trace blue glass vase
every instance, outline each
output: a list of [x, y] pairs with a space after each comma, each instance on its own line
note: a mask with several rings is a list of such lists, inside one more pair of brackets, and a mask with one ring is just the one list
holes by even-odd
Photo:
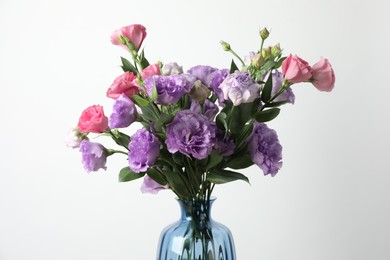
[[214, 198], [198, 201], [194, 200], [184, 201], [178, 199], [181, 211], [181, 216], [180, 220], [166, 227], [161, 233], [157, 253], [157, 260], [236, 260], [234, 243], [232, 235], [229, 229], [225, 226], [215, 221], [211, 217], [211, 207], [216, 198]]

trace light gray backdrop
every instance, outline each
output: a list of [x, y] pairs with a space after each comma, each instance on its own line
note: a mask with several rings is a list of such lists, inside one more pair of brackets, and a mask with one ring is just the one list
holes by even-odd
[[178, 206], [171, 192], [162, 192], [156, 196], [140, 193], [140, 182], [117, 183], [117, 173], [126, 163], [125, 155], [109, 159], [107, 172], [86, 174], [82, 168], [79, 151], [65, 148], [64, 138], [69, 128], [75, 125], [82, 110], [91, 104], [102, 104], [109, 115], [113, 101], [105, 97], [105, 92], [116, 76], [121, 75], [120, 56], [129, 57], [126, 52], [110, 43], [110, 34], [117, 28], [134, 23], [143, 23], [149, 33], [143, 44], [149, 61], [178, 62], [186, 69], [197, 64], [205, 64], [221, 68], [229, 66], [231, 56], [220, 48], [219, 41], [226, 40], [241, 56], [259, 47], [258, 28], [266, 26], [272, 31], [268, 44], [280, 42], [285, 54], [294, 53], [314, 64], [322, 55], [330, 60], [336, 73], [336, 86], [333, 93], [321, 93], [308, 84], [295, 85], [296, 105], [285, 105], [280, 116], [269, 125], [277, 130], [284, 149], [284, 166], [276, 178], [264, 177], [256, 166], [242, 171], [251, 179], [251, 185], [239, 182], [217, 187], [214, 192], [218, 198], [214, 208], [214, 218], [230, 227], [234, 235], [238, 260], [330, 260], [390, 260], [389, 243], [390, 239], [389, 186], [389, 96], [388, 62], [389, 58], [388, 2], [378, 0], [350, 2], [345, 0], [314, 1], [310, 0], [286, 1], [190, 1], [184, 0], [148, 1], [0, 0], [0, 143], [1, 151], [0, 190], [0, 260], [131, 260], [154, 260], [159, 234], [162, 228], [180, 217]]

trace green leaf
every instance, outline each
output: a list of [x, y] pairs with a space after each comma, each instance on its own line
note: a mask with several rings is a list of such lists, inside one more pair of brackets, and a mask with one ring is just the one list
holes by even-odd
[[230, 69], [230, 73], [233, 73], [237, 70], [239, 70], [233, 59], [232, 58]]
[[173, 120], [174, 116], [170, 114], [162, 113], [158, 120], [157, 121], [155, 127], [156, 131], [161, 131], [163, 126], [170, 123]]
[[125, 72], [129, 71], [135, 73], [133, 74], [137, 74], [137, 70], [132, 63], [131, 63], [125, 58], [121, 57], [122, 67], [123, 71]]
[[150, 121], [157, 121], [159, 118], [160, 117], [156, 115], [154, 110], [152, 106], [154, 106], [154, 103], [149, 103], [149, 104], [145, 106], [141, 106], [140, 108], [142, 112], [143, 113], [139, 116], [142, 116], [145, 120]]
[[255, 114], [255, 117], [256, 121], [261, 122], [267, 122], [272, 120], [278, 116], [280, 112], [280, 108], [275, 108], [277, 107], [266, 110], [260, 111]]
[[126, 167], [122, 169], [119, 174], [119, 182], [126, 182], [130, 181], [135, 180], [144, 176], [146, 174], [144, 173], [136, 173], [132, 171], [131, 171], [129, 167]]
[[153, 180], [161, 185], [166, 185], [167, 183], [167, 181], [161, 173], [155, 169], [151, 168], [149, 168], [146, 173], [147, 173], [148, 176], [153, 179]]
[[212, 150], [212, 151], [208, 158], [208, 162], [206, 166], [206, 168], [207, 170], [212, 168], [216, 166], [223, 160], [223, 156], [219, 154], [220, 153], [216, 150]]
[[183, 179], [185, 177], [180, 172], [173, 170], [169, 167], [163, 166], [163, 171], [167, 179], [171, 189], [177, 193], [180, 197], [189, 198], [191, 197], [191, 194], [188, 189]]
[[243, 169], [251, 166], [254, 164], [249, 155], [245, 154], [245, 155], [237, 157], [227, 163], [226, 165], [228, 168], [237, 169]]
[[272, 71], [270, 71], [270, 73], [263, 89], [261, 95], [261, 100], [265, 103], [266, 103], [270, 100], [273, 86], [272, 73]]
[[267, 61], [261, 68], [262, 71], [267, 71], [274, 67], [276, 64], [276, 62], [271, 60]]
[[156, 89], [156, 84], [154, 83], [152, 88], [152, 92], [151, 101], [153, 102], [157, 100], [158, 96], [157, 87]]
[[274, 69], [280, 68], [279, 67], [282, 65], [283, 61], [288, 57], [283, 57], [279, 59], [276, 63], [274, 67]]
[[222, 112], [221, 112], [217, 115], [216, 120], [216, 124], [219, 129], [229, 130], [228, 129], [228, 128], [226, 120], [227, 116], [226, 113]]
[[278, 107], [285, 104], [290, 103], [290, 101], [286, 100], [282, 101], [279, 101], [270, 103], [265, 106], [267, 107]]
[[212, 182], [210, 183], [221, 184], [227, 183], [229, 182], [238, 180], [242, 180], [248, 183], [249, 183], [249, 179], [247, 177], [240, 173], [232, 171], [226, 170], [216, 170], [206, 176], [206, 180]]
[[130, 141], [130, 137], [127, 135], [121, 132], [117, 129], [112, 130], [112, 132], [113, 136], [112, 138], [117, 144], [126, 147], [128, 147], [128, 145]]
[[251, 118], [253, 109], [254, 103], [243, 103], [238, 106], [235, 106], [232, 111], [232, 112], [228, 114], [228, 121], [230, 130], [233, 135], [239, 135], [246, 124]]
[[140, 55], [140, 61], [142, 68], [145, 68], [149, 66], [150, 65], [147, 59], [145, 58], [144, 49], [143, 49]]
[[141, 107], [147, 106], [150, 102], [146, 99], [142, 97], [139, 95], [134, 95], [131, 97], [136, 103], [136, 104], [140, 106]]

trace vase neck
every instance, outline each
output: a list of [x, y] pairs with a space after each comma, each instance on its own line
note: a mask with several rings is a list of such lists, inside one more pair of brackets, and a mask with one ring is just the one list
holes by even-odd
[[180, 206], [181, 212], [181, 218], [182, 220], [199, 222], [206, 222], [211, 220], [211, 209], [212, 205], [215, 200], [215, 198], [211, 198], [210, 200], [182, 200], [178, 199], [178, 202]]

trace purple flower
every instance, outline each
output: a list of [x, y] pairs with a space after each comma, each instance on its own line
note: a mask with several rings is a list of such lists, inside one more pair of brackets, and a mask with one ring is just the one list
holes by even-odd
[[202, 108], [200, 104], [196, 101], [192, 100], [190, 108], [190, 110], [196, 113], [205, 115], [211, 122], [212, 120], [213, 122], [214, 118], [219, 111], [219, 110], [218, 106], [210, 101], [211, 100], [206, 99], [203, 104], [203, 114], [202, 112]]
[[219, 87], [220, 85], [225, 79], [229, 74], [229, 70], [227, 69], [220, 69], [222, 70], [217, 70], [207, 76], [206, 83], [210, 88], [212, 88], [214, 92], [218, 98], [218, 101], [220, 105], [224, 103], [224, 95], [222, 91]]
[[82, 140], [80, 144], [80, 152], [82, 152], [82, 161], [84, 168], [87, 172], [96, 171], [100, 169], [102, 169], [106, 170], [106, 160], [108, 155], [108, 151], [106, 150], [104, 146], [99, 143], [94, 143], [86, 140]]
[[158, 94], [157, 102], [166, 105], [170, 105], [176, 103], [183, 95], [189, 91], [191, 87], [193, 82], [189, 81], [186, 76], [182, 75], [173, 75], [169, 76], [159, 75], [155, 75], [146, 79], [145, 84], [148, 94], [151, 95], [152, 93], [153, 86], [155, 83]]
[[223, 156], [228, 156], [233, 154], [235, 149], [235, 145], [232, 139], [231, 140], [229, 135], [226, 135], [225, 137], [225, 133], [223, 130], [217, 129], [216, 136], [216, 142], [214, 148]]
[[117, 98], [113, 106], [113, 112], [110, 116], [109, 121], [109, 127], [112, 128], [122, 128], [127, 127], [132, 123], [134, 122], [136, 117], [137, 113], [135, 105], [132, 100], [125, 95], [121, 94], [118, 99]]
[[270, 174], [274, 177], [282, 165], [282, 147], [279, 142], [277, 134], [275, 130], [268, 128], [266, 124], [255, 122], [251, 135], [247, 138], [248, 148], [252, 161], [262, 169], [265, 175]]
[[183, 72], [182, 66], [179, 66], [176, 62], [172, 62], [170, 63], [164, 64], [163, 68], [162, 69], [162, 74], [167, 76], [169, 75], [178, 74], [182, 74]]
[[188, 73], [194, 76], [204, 84], [207, 85], [207, 79], [208, 75], [209, 75], [218, 69], [208, 66], [200, 65], [198, 65], [193, 67], [188, 70]]
[[[272, 81], [273, 85], [272, 92], [272, 96], [276, 94], [279, 89], [281, 88], [282, 84], [284, 78], [282, 73], [276, 70], [272, 73]], [[295, 96], [292, 90], [289, 86], [286, 90], [281, 93], [278, 97], [274, 99], [275, 102], [282, 101], [288, 101], [289, 103], [294, 104], [295, 100]]]
[[174, 153], [178, 151], [186, 155], [191, 155], [197, 159], [205, 159], [211, 152], [215, 142], [216, 128], [215, 123], [208, 120], [208, 118], [203, 115], [194, 112], [190, 110], [183, 110], [178, 112], [173, 120], [167, 127], [167, 135], [166, 144], [169, 152]]
[[155, 135], [150, 133], [147, 129], [143, 128], [138, 130], [131, 138], [129, 145], [129, 154], [128, 158], [129, 162], [129, 166], [132, 171], [137, 173], [144, 172], [151, 166], [155, 163], [160, 152], [160, 142]]
[[238, 106], [242, 103], [249, 103], [254, 101], [258, 97], [258, 93], [261, 86], [253, 80], [250, 76], [249, 72], [236, 71], [232, 74], [228, 75], [225, 79], [220, 85], [219, 88], [222, 90], [225, 100], [231, 100], [234, 106]]
[[141, 187], [141, 191], [142, 193], [146, 193], [157, 194], [160, 190], [167, 189], [168, 189], [168, 184], [164, 186], [156, 182], [151, 178], [147, 175], [145, 175]]

